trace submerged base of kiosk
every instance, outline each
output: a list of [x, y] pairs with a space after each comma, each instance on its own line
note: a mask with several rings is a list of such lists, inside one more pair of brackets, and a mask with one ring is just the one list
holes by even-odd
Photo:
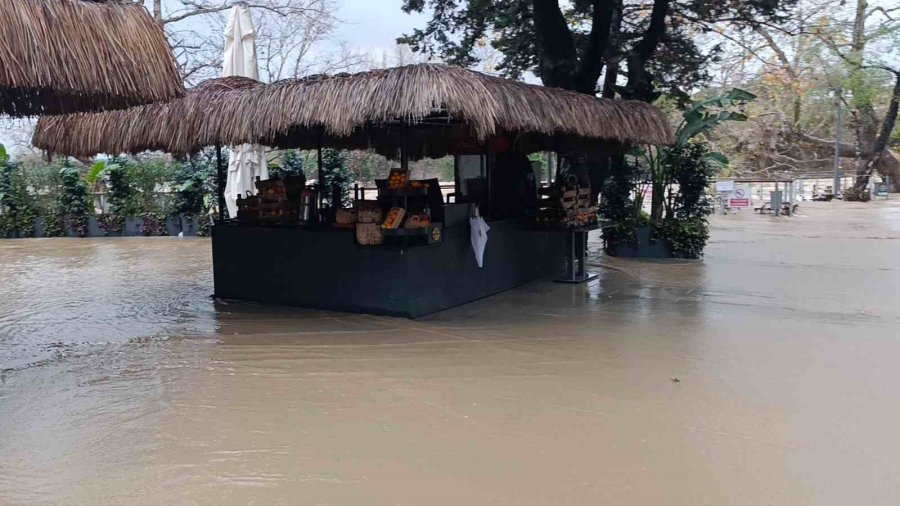
[[566, 232], [528, 229], [518, 220], [492, 221], [482, 269], [477, 266], [471, 244], [468, 222], [457, 225], [445, 225], [443, 243], [409, 248], [386, 246], [361, 246], [354, 243], [354, 230], [320, 230], [284, 227], [255, 227], [221, 224], [212, 227], [212, 238], [215, 296], [220, 298], [291, 305], [328, 310], [416, 318], [512, 289], [536, 280], [553, 278], [565, 269], [568, 246]]

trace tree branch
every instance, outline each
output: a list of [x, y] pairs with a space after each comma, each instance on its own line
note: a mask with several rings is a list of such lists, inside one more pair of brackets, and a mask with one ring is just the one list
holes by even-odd
[[577, 79], [577, 87], [579, 91], [586, 93], [596, 93], [597, 82], [603, 70], [605, 62], [603, 56], [606, 52], [611, 36], [612, 21], [617, 2], [613, 0], [594, 0], [592, 11], [592, 26], [588, 38], [588, 42], [584, 52], [581, 56]]
[[326, 14], [326, 12], [320, 9], [293, 5], [289, 2], [284, 4], [262, 3], [252, 3], [237, 1], [230, 1], [217, 5], [209, 5], [202, 3], [182, 0], [182, 2], [186, 8], [170, 16], [162, 18], [161, 23], [163, 25], [174, 23], [196, 16], [218, 13], [229, 9], [239, 4], [244, 5], [249, 8], [257, 9], [274, 13], [280, 16], [287, 16], [301, 14], [307, 15]]
[[669, 10], [670, 0], [655, 0], [653, 6], [648, 27], [643, 36], [627, 57], [628, 73], [628, 82], [623, 94], [625, 98], [641, 100], [651, 102], [659, 95], [653, 91], [652, 79], [646, 68], [648, 61], [655, 51], [666, 30], [666, 18]]
[[532, 0], [536, 41], [539, 55], [539, 68], [541, 78], [545, 85], [569, 89], [573, 89], [575, 80], [574, 71], [577, 67], [577, 54], [573, 36], [560, 7], [558, 0]]

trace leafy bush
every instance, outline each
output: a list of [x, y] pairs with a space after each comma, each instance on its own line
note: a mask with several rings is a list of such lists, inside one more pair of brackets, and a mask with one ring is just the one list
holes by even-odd
[[844, 190], [843, 193], [843, 201], [869, 202], [871, 199], [871, 195], [867, 188], [860, 188], [852, 187]]
[[120, 216], [111, 214], [104, 214], [97, 216], [98, 225], [105, 235], [119, 235], [122, 233], [124, 226], [124, 216]]
[[128, 170], [129, 182], [134, 190], [137, 204], [134, 215], [140, 215], [144, 213], [153, 213], [164, 215], [172, 213], [173, 203], [159, 192], [167, 190], [167, 183], [171, 182], [180, 164], [172, 163], [160, 157], [145, 157], [136, 159], [134, 163], [128, 163]]
[[328, 190], [325, 193], [325, 204], [332, 207], [332, 188], [338, 187], [342, 201], [337, 204], [346, 207], [352, 206], [352, 198], [350, 190], [355, 178], [348, 166], [348, 162], [346, 154], [342, 151], [331, 149], [325, 149], [323, 152], [323, 162], [322, 164], [324, 176], [323, 186]]
[[600, 215], [606, 223], [603, 231], [604, 249], [608, 255], [616, 255], [616, 246], [621, 243], [626, 242], [634, 243], [637, 239], [637, 229], [647, 224], [649, 220], [645, 216], [640, 207], [633, 197], [639, 166], [633, 158], [623, 156], [615, 159], [613, 165], [613, 170], [603, 189], [603, 199], [600, 205]]
[[215, 194], [216, 174], [217, 169], [214, 149], [206, 149], [182, 162], [172, 164], [172, 180], [175, 196], [173, 207], [173, 214], [193, 216], [204, 213]]
[[20, 165], [9, 161], [8, 157], [3, 146], [0, 144], [0, 237], [18, 233], [28, 236], [33, 234], [34, 220], [39, 214], [34, 197], [28, 191], [27, 181]]
[[667, 217], [658, 228], [658, 232], [669, 241], [670, 250], [672, 257], [689, 258], [700, 258], [709, 236], [707, 217], [712, 211], [707, 191], [716, 173], [706, 143], [693, 143], [684, 145], [677, 145], [669, 149], [669, 157], [674, 180], [679, 186], [679, 190], [674, 199], [672, 207], [672, 215]]
[[305, 176], [303, 158], [297, 150], [286, 150], [282, 152], [281, 163], [270, 166], [268, 170], [270, 177], [274, 177]]
[[143, 223], [141, 230], [144, 236], [164, 236], [168, 235], [168, 231], [166, 227], [165, 217], [155, 213], [145, 213], [142, 215]]
[[87, 236], [87, 219], [90, 208], [87, 185], [76, 167], [65, 166], [60, 170], [61, 182], [61, 190], [59, 194], [58, 209], [58, 216], [65, 229], [72, 230], [77, 236], [82, 237]]
[[656, 233], [661, 237], [665, 238], [668, 242], [671, 257], [680, 258], [696, 259], [701, 257], [709, 236], [708, 222], [703, 216], [678, 219], [666, 219], [655, 228]]
[[636, 167], [629, 167], [623, 162], [613, 168], [612, 173], [603, 190], [604, 201], [600, 213], [611, 223], [604, 232], [605, 250], [614, 256], [616, 244], [625, 241], [636, 242], [636, 229], [649, 223], [641, 218], [644, 189], [652, 187], [652, 201], [649, 221], [658, 236], [666, 238], [669, 243], [671, 257], [700, 258], [709, 235], [706, 218], [711, 212], [706, 193], [717, 169], [728, 165], [728, 159], [723, 154], [710, 152], [705, 142], [698, 142], [695, 138], [712, 130], [727, 121], [746, 121], [747, 117], [742, 111], [746, 103], [755, 99], [755, 95], [740, 89], [733, 89], [723, 95], [699, 102], [684, 111], [683, 119], [676, 132], [676, 143], [670, 147], [638, 149], [632, 155]]
[[197, 235], [201, 237], [205, 237], [209, 236], [209, 232], [212, 225], [212, 221], [209, 214], [205, 213], [198, 216], [198, 222]]
[[674, 181], [678, 184], [679, 190], [675, 196], [672, 211], [675, 218], [685, 219], [708, 216], [711, 212], [711, 208], [707, 191], [716, 173], [716, 169], [710, 161], [707, 143], [692, 143], [686, 145], [676, 146], [669, 149], [669, 158]]
[[109, 207], [109, 214], [121, 220], [128, 216], [135, 215], [140, 207], [130, 180], [127, 162], [121, 162], [115, 161], [106, 165], [105, 173], [107, 180], [107, 199]]
[[157, 193], [166, 187], [166, 183], [172, 181], [175, 174], [181, 166], [158, 157], [148, 157], [135, 159], [115, 157], [109, 161], [105, 173], [108, 180], [108, 193], [111, 213], [120, 216], [138, 216], [146, 212], [166, 214], [172, 210], [172, 203]]

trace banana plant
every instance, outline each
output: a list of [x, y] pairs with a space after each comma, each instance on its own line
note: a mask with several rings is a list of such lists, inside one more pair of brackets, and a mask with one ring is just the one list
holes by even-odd
[[91, 187], [92, 191], [96, 192], [99, 191], [99, 183], [104, 180], [109, 171], [117, 169], [119, 165], [115, 163], [110, 163], [104, 160], [93, 163], [85, 176], [85, 180]]
[[[735, 88], [722, 95], [695, 103], [682, 114], [682, 120], [675, 133], [676, 140], [673, 147], [682, 147], [700, 135], [708, 133], [723, 123], [729, 121], [745, 121], [749, 118], [743, 111], [745, 105], [756, 98], [754, 94], [745, 90]], [[669, 156], [672, 150], [668, 148], [660, 148], [654, 157], [652, 149], [644, 150], [644, 156], [650, 171], [649, 175], [652, 189], [651, 208], [651, 220], [658, 220], [662, 218], [664, 209], [669, 207], [665, 192], [671, 188], [673, 177]], [[726, 167], [729, 163], [727, 156], [717, 152], [710, 152], [705, 156], [711, 164]]]
[[683, 119], [676, 132], [676, 144], [683, 145], [698, 135], [707, 133], [726, 121], [745, 121], [749, 118], [743, 111], [744, 106], [757, 98], [755, 94], [742, 89], [734, 88], [723, 95], [695, 103], [692, 107], [683, 113]]

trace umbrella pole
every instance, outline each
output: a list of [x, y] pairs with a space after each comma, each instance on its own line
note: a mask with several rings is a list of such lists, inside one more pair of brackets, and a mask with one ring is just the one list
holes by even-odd
[[317, 151], [317, 175], [318, 183], [320, 187], [324, 187], [324, 183], [323, 160], [323, 152], [321, 143], [318, 144]]
[[409, 157], [407, 139], [407, 130], [404, 125], [401, 129], [401, 142], [400, 157], [401, 169], [408, 172], [409, 168]]
[[320, 131], [319, 135], [317, 149], [317, 174], [319, 193], [319, 204], [320, 210], [324, 205], [325, 191], [326, 193], [323, 164], [322, 135]]
[[216, 147], [216, 167], [217, 191], [218, 213], [219, 222], [223, 222], [225, 219], [225, 210], [226, 206], [225, 197], [225, 169], [222, 163], [222, 158], [221, 145], [217, 144]]

